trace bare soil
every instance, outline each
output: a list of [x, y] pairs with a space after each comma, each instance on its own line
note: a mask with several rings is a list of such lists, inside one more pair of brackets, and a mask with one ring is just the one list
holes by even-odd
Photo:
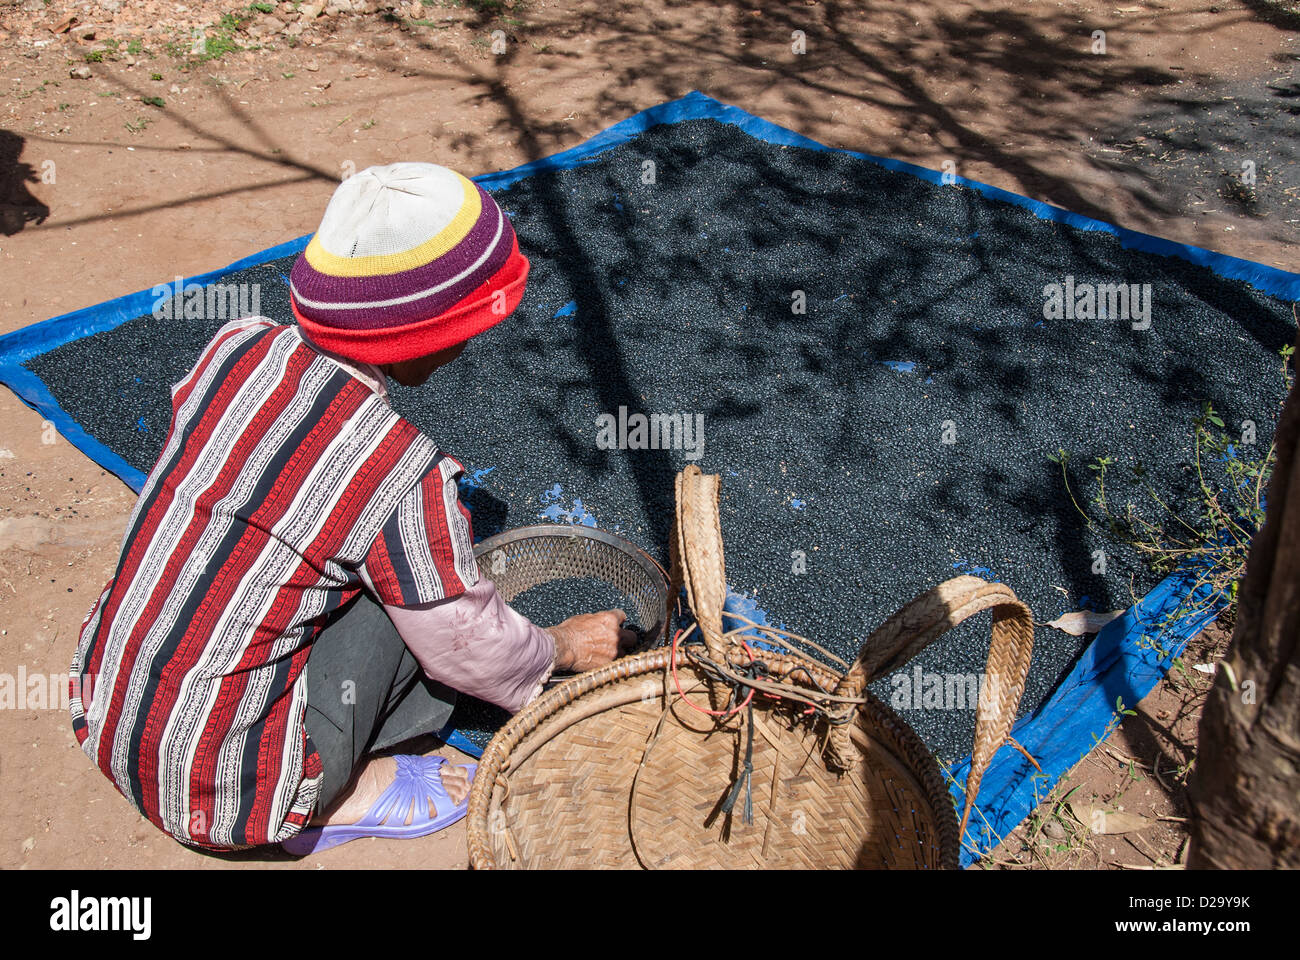
[[[636, 111], [697, 89], [829, 144], [942, 168], [1114, 223], [1294, 270], [1300, 219], [1294, 132], [1298, 95], [1300, 6], [1263, 0], [1122, 3], [976, 0], [962, 4], [795, 2], [511, 2], [336, 4], [328, 14], [305, 4], [277, 4], [269, 13], [226, 2], [7, 0], [0, 7], [0, 334], [181, 275], [192, 276], [314, 229], [339, 176], [372, 164], [426, 158], [474, 174], [510, 167], [567, 148]], [[111, 574], [134, 494], [51, 431], [9, 391], [0, 395], [0, 672], [66, 673], [82, 618]], [[271, 850], [221, 858], [185, 849], [137, 816], [76, 747], [65, 710], [0, 710], [0, 867], [462, 867], [467, 863], [463, 824], [419, 841], [359, 841], [298, 862]], [[1157, 687], [1113, 737], [1078, 766], [1047, 808], [993, 854], [992, 860], [1054, 866], [1153, 866], [1178, 862], [1183, 844], [1180, 790], [1193, 750], [1202, 688], [1178, 675]], [[1069, 801], [1121, 806], [1152, 822], [1138, 831], [1041, 846], [1046, 824], [1069, 816], [1054, 800], [1078, 785]], [[1253, 160], [1259, 176], [1248, 192], [1232, 177]], [[1093, 30], [1105, 30], [1105, 53], [1091, 53]], [[193, 53], [196, 27], [206, 36], [206, 53]], [[806, 53], [792, 53], [794, 31], [803, 31]]]

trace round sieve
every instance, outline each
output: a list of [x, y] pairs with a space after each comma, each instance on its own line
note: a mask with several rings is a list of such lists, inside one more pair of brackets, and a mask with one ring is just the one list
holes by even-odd
[[669, 622], [669, 592], [668, 579], [662, 567], [644, 551], [627, 540], [602, 530], [584, 526], [547, 524], [516, 528], [486, 539], [475, 547], [475, 556], [482, 575], [492, 580], [503, 599], [509, 602], [525, 591], [540, 584], [567, 578], [590, 577], [609, 584], [629, 598], [634, 609], [625, 611], [636, 623], [643, 626], [644, 648], [660, 645], [666, 639]]

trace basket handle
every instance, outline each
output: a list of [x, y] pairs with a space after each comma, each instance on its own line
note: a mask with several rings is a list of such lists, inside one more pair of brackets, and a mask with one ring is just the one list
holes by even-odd
[[[859, 657], [834, 692], [856, 698], [872, 680], [896, 670], [953, 627], [981, 611], [992, 608], [992, 639], [985, 671], [985, 686], [978, 701], [971, 764], [966, 783], [965, 805], [958, 833], [963, 836], [982, 778], [995, 753], [1004, 744], [1015, 718], [1031, 661], [1034, 623], [1029, 609], [1008, 586], [965, 575], [947, 580], [913, 599], [875, 630], [862, 646]], [[852, 761], [849, 724], [831, 726], [826, 759], [842, 769], [848, 769]]]
[[719, 662], [725, 659], [722, 613], [726, 596], [726, 582], [718, 503], [721, 477], [716, 474], [704, 475], [697, 464], [688, 464], [676, 477], [676, 521], [670, 551], [671, 562], [670, 589], [675, 590], [679, 583], [684, 583], [693, 613], [710, 657]]

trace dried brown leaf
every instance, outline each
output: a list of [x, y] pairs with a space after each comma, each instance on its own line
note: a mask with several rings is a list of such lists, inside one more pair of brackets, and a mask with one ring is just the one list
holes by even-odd
[[1100, 612], [1083, 610], [1068, 613], [1046, 624], [1075, 636], [1096, 633], [1113, 620], [1122, 615], [1125, 611], [1119, 610], [1108, 612]]

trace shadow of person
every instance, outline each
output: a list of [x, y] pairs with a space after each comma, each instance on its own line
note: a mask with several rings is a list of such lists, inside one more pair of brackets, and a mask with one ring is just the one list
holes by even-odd
[[39, 182], [40, 178], [32, 165], [18, 161], [24, 145], [24, 138], [9, 130], [0, 129], [0, 233], [6, 236], [14, 236], [30, 222], [43, 223], [50, 214], [49, 207], [30, 193], [26, 184]]
[[471, 514], [471, 522], [476, 543], [495, 535], [504, 531], [509, 512], [509, 505], [481, 486], [466, 484], [460, 490], [461, 501]]

